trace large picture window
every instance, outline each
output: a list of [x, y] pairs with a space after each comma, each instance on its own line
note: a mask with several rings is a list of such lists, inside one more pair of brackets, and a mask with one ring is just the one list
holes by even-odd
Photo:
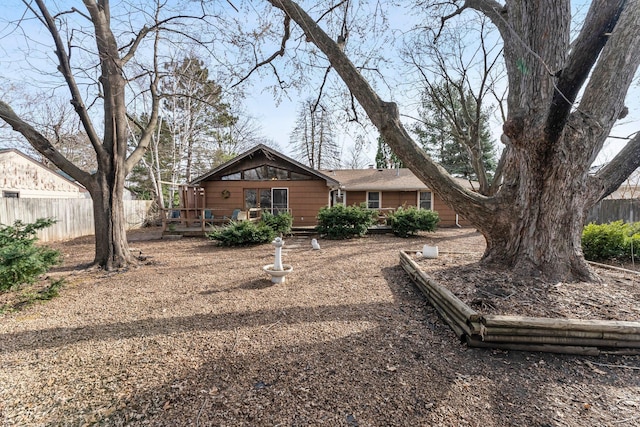
[[247, 210], [255, 208], [259, 208], [263, 210], [267, 210], [271, 213], [275, 214], [288, 211], [288, 188], [262, 188], [260, 189], [244, 189], [244, 195], [245, 209]]
[[370, 209], [380, 209], [381, 207], [381, 193], [379, 192], [367, 192], [367, 207]]

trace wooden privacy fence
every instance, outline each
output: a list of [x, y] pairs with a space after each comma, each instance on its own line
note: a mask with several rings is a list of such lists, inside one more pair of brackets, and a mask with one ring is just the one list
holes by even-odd
[[[32, 198], [0, 198], [0, 224], [9, 225], [13, 224], [17, 219], [25, 223], [33, 223], [39, 218], [55, 218], [58, 222], [52, 226], [38, 232], [38, 238], [42, 241], [52, 241], [68, 239], [86, 235], [94, 235], [94, 221], [92, 199], [54, 199]], [[125, 215], [128, 229], [139, 228], [144, 224], [148, 217], [148, 213], [152, 202], [143, 200], [124, 200]]]
[[400, 264], [416, 285], [459, 337], [471, 347], [481, 347], [501, 349], [591, 355], [598, 355], [602, 353], [625, 354], [640, 354], [640, 322], [526, 317], [522, 316], [484, 315], [473, 310], [448, 290], [429, 277], [411, 258], [408, 251], [400, 251]]
[[588, 213], [585, 224], [593, 222], [598, 224], [602, 224], [620, 220], [629, 223], [640, 221], [640, 199], [604, 199], [594, 206]]

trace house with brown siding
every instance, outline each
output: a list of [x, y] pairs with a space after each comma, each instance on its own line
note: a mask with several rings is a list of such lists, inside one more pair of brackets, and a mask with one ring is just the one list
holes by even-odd
[[466, 225], [467, 223], [452, 210], [408, 169], [314, 170], [264, 145], [259, 145], [208, 172], [182, 187], [181, 202], [180, 217], [191, 219], [195, 222], [203, 218], [214, 224], [231, 219], [252, 219], [265, 210], [273, 213], [288, 212], [292, 214], [294, 226], [313, 226], [317, 224], [316, 216], [321, 207], [339, 204], [351, 205], [365, 203], [369, 208], [377, 209], [383, 214], [403, 206], [416, 206], [437, 211], [441, 217], [440, 226]]
[[[438, 212], [440, 219], [439, 226], [471, 225], [458, 215], [408, 169], [404, 168], [388, 169], [380, 169], [370, 168], [365, 169], [331, 170], [323, 172], [339, 181], [341, 185], [340, 197], [337, 201], [349, 205], [365, 203], [367, 207], [385, 212], [394, 211], [400, 207], [415, 206], [425, 209], [430, 209]], [[335, 204], [338, 193], [335, 189], [332, 193], [332, 202]], [[459, 180], [462, 185], [470, 187], [469, 183], [464, 180]]]

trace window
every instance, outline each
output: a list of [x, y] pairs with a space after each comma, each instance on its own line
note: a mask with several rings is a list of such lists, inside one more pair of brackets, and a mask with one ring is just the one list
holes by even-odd
[[288, 188], [262, 188], [258, 189], [244, 189], [245, 209], [248, 210], [254, 208], [258, 208], [269, 212], [275, 214], [288, 211]]
[[370, 209], [379, 209], [381, 206], [381, 196], [380, 192], [367, 192], [367, 207]]
[[267, 175], [268, 179], [277, 180], [284, 180], [288, 179], [288, 171], [286, 170], [270, 166], [267, 166]]
[[8, 198], [19, 198], [19, 192], [15, 191], [3, 191], [2, 193], [3, 197]]
[[422, 209], [432, 210], [432, 193], [428, 191], [423, 191], [419, 192], [419, 202], [418, 206], [421, 210]]
[[295, 172], [290, 172], [290, 179], [293, 180], [307, 180], [311, 179], [311, 177], [307, 175]]
[[241, 173], [239, 172], [235, 172], [237, 173], [234, 173], [227, 175], [221, 177], [221, 180], [241, 180]]
[[255, 189], [245, 189], [244, 191], [245, 207], [246, 210], [253, 208], [258, 207], [257, 190]]
[[277, 216], [279, 213], [288, 212], [288, 188], [274, 188], [270, 191], [272, 191], [272, 202], [273, 200], [272, 213]]
[[344, 207], [346, 200], [346, 196], [344, 191], [338, 190], [333, 190], [332, 193], [331, 206], [343, 205]]
[[256, 167], [258, 168], [249, 169], [245, 170], [243, 174], [245, 180], [259, 180], [264, 179], [264, 172], [263, 167]]
[[263, 210], [267, 210], [270, 211], [272, 206], [272, 202], [271, 191], [270, 189], [260, 189], [260, 203], [259, 207]]

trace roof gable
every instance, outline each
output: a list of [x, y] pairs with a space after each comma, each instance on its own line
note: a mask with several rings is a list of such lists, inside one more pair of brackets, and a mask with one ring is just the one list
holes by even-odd
[[72, 191], [81, 192], [86, 191], [84, 187], [53, 170], [15, 148], [9, 149], [0, 149], [0, 175], [5, 175], [2, 185], [8, 188], [23, 189], [53, 190], [58, 189], [64, 191]]
[[339, 181], [318, 171], [308, 167], [262, 144], [259, 144], [253, 148], [239, 155], [227, 162], [196, 178], [189, 183], [191, 185], [198, 185], [203, 182], [221, 179], [222, 176], [232, 174], [248, 168], [265, 165], [277, 167], [284, 167], [292, 171], [307, 175], [317, 179], [325, 180], [328, 186], [337, 186]]

